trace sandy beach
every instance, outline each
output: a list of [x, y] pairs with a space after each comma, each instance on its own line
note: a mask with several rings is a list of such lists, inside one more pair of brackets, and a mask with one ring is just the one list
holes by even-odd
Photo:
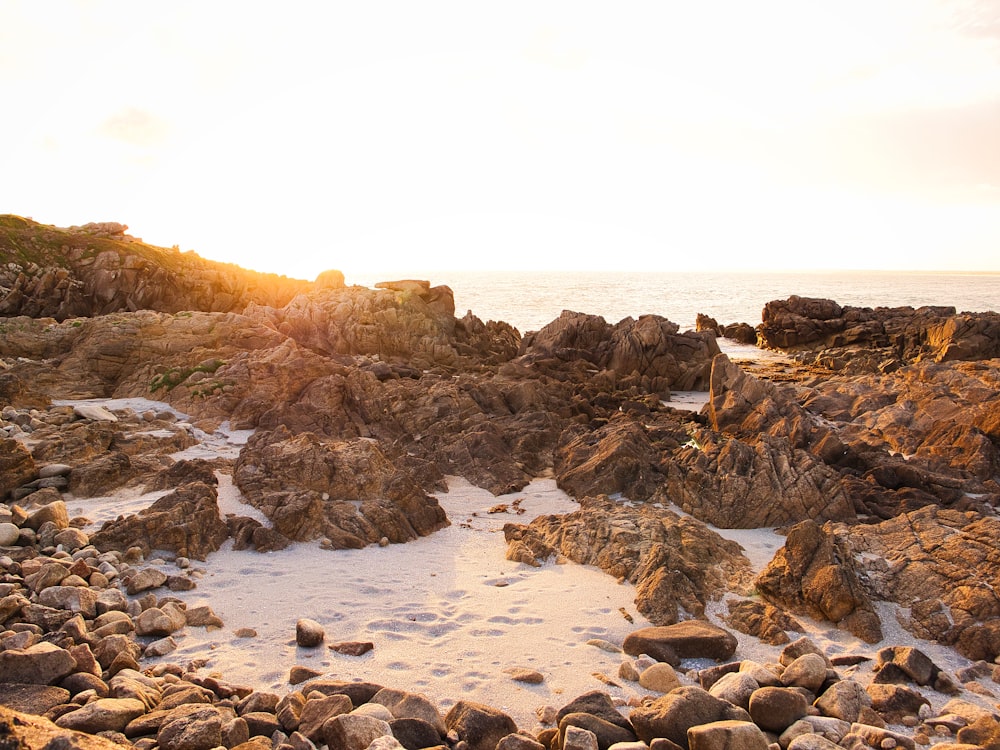
[[[603, 689], [624, 705], [650, 692], [617, 676], [624, 655], [596, 644], [620, 645], [629, 632], [650, 624], [634, 610], [634, 586], [618, 582], [598, 569], [550, 559], [540, 568], [506, 561], [502, 528], [505, 522], [526, 523], [538, 515], [570, 513], [578, 505], [550, 479], [538, 478], [520, 492], [499, 497], [452, 476], [448, 492], [436, 494], [452, 525], [434, 534], [405, 544], [332, 551], [321, 549], [318, 543], [298, 543], [278, 552], [233, 551], [229, 542], [205, 561], [191, 561], [198, 588], [175, 595], [192, 605], [209, 604], [225, 623], [222, 629], [188, 628], [174, 636], [179, 648], [158, 660], [201, 665], [202, 672], [280, 694], [290, 691], [289, 670], [298, 664], [335, 679], [370, 682], [425, 693], [445, 710], [461, 698], [499, 707], [525, 729], [535, 726], [538, 706], [561, 705], [590, 690]], [[944, 669], [955, 670], [968, 662], [949, 649], [915, 639], [899, 627], [892, 605], [882, 604], [880, 613], [887, 632], [882, 644], [869, 645], [826, 624], [800, 617], [805, 633], [828, 654], [855, 653], [874, 655], [882, 645], [916, 644]], [[68, 500], [70, 513], [90, 518], [93, 530], [121, 513], [135, 513], [163, 494], [132, 491], [101, 498]], [[740, 544], [757, 572], [762, 569], [784, 542], [775, 529], [715, 530]], [[202, 440], [174, 458], [234, 456], [250, 433], [221, 430], [210, 436], [182, 423]], [[268, 520], [244, 501], [229, 475], [218, 471], [220, 512]], [[776, 662], [780, 649], [735, 632], [739, 645], [734, 658]], [[318, 621], [328, 634], [325, 645], [301, 649], [295, 642], [295, 621], [304, 617]], [[373, 650], [362, 656], [345, 656], [328, 647], [344, 640], [373, 642]], [[166, 404], [134, 399], [99, 401], [110, 409], [170, 409]], [[539, 685], [514, 681], [507, 669], [533, 669], [545, 678]], [[708, 608], [709, 619], [725, 628], [726, 603], [720, 600]], [[174, 570], [171, 557], [155, 553], [144, 563]], [[701, 394], [678, 394], [678, 402], [698, 409]], [[864, 683], [870, 668], [864, 664], [846, 670]], [[681, 672], [710, 665], [691, 660], [684, 662]]]

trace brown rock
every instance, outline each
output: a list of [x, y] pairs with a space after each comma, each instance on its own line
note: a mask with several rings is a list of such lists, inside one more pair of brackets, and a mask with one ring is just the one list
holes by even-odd
[[216, 708], [199, 704], [186, 704], [170, 711], [162, 722], [156, 735], [157, 745], [164, 750], [211, 750], [222, 743], [222, 718]]
[[146, 709], [142, 702], [131, 698], [100, 698], [61, 716], [55, 722], [58, 727], [94, 734], [107, 731], [121, 732], [130, 721], [145, 713]]
[[470, 750], [495, 750], [497, 744], [503, 737], [517, 732], [517, 727], [511, 718], [497, 709], [461, 699], [449, 711], [445, 717], [445, 726], [449, 732], [454, 731], [460, 739], [468, 743]]
[[54, 684], [73, 672], [76, 667], [76, 662], [69, 652], [51, 643], [41, 642], [24, 649], [8, 649], [0, 652], [0, 683], [26, 683], [44, 685]]
[[325, 638], [325, 632], [321, 624], [313, 620], [306, 618], [300, 618], [296, 624], [296, 642], [298, 646], [309, 648], [319, 646]]
[[[763, 597], [779, 605], [839, 624], [845, 622], [849, 616], [859, 611], [872, 614], [876, 626], [877, 620], [871, 602], [859, 583], [857, 573], [852, 565], [853, 557], [834, 536], [829, 527], [821, 527], [813, 521], [802, 521], [789, 531], [785, 545], [757, 578], [757, 587]], [[870, 642], [881, 640], [881, 628], [864, 629], [856, 627], [851, 632]]]
[[2, 438], [0, 442], [0, 499], [6, 498], [7, 493], [33, 480], [38, 475], [35, 463], [30, 452], [17, 440]]
[[731, 657], [737, 646], [736, 638], [726, 631], [705, 621], [689, 620], [672, 625], [647, 628], [634, 631], [627, 636], [623, 644], [623, 649], [627, 654], [635, 656], [645, 653], [661, 661], [665, 661], [673, 666], [677, 666], [680, 659], [691, 658], [710, 658], [723, 661]]
[[121, 746], [105, 738], [76, 732], [60, 728], [50, 721], [44, 718], [0, 707], [0, 734], [13, 740], [9, 746], [20, 748], [52, 748], [59, 747], [68, 750], [120, 750]]
[[737, 721], [719, 721], [688, 728], [688, 743], [691, 750], [767, 750], [769, 743], [765, 734], [754, 723]]
[[99, 531], [91, 537], [92, 543], [100, 549], [115, 549], [123, 551], [138, 545], [146, 552], [152, 549], [171, 551], [178, 555], [203, 560], [208, 553], [217, 550], [228, 535], [227, 525], [220, 518], [215, 487], [199, 483], [192, 483], [179, 488], [173, 492], [158, 499], [149, 507], [137, 514], [105, 523]]
[[746, 712], [725, 701], [714, 697], [699, 687], [684, 686], [647, 704], [633, 709], [629, 717], [639, 739], [649, 744], [656, 738], [664, 738], [683, 748], [688, 748], [688, 730], [692, 727], [723, 720], [745, 720], [749, 718]]
[[387, 722], [368, 716], [353, 714], [343, 714], [329, 718], [322, 728], [323, 738], [327, 745], [348, 750], [366, 750], [371, 743], [380, 737], [391, 736], [391, 728]]
[[749, 708], [750, 715], [755, 723], [764, 730], [773, 732], [780, 733], [807, 714], [809, 703], [800, 691], [791, 688], [763, 687], [754, 692], [750, 697]]

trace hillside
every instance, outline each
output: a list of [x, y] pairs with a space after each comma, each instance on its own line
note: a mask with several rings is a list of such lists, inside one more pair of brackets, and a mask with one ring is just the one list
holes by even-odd
[[[154, 246], [125, 234], [127, 226], [115, 223], [93, 223], [78, 227], [58, 228], [13, 215], [0, 215], [0, 316], [52, 317], [58, 320], [146, 309], [171, 313], [192, 309], [210, 312], [240, 312], [250, 303], [279, 307], [288, 303], [294, 296], [315, 286], [310, 282], [246, 270], [234, 265], [207, 260], [192, 252]], [[342, 274], [333, 273], [334, 281], [342, 286]]]

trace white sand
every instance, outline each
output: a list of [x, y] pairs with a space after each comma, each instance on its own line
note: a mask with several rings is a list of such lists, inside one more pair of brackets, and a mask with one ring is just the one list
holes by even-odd
[[[538, 515], [572, 512], [578, 505], [549, 479], [537, 479], [521, 492], [498, 498], [457, 478], [449, 479], [449, 492], [437, 496], [453, 525], [408, 544], [346, 551], [324, 551], [314, 543], [300, 543], [278, 553], [236, 552], [228, 546], [197, 564], [198, 589], [178, 595], [192, 605], [209, 604], [226, 624], [220, 629], [187, 628], [174, 636], [179, 648], [162, 660], [181, 663], [205, 659], [204, 672], [282, 694], [292, 689], [286, 681], [292, 665], [308, 666], [336, 679], [368, 681], [427, 694], [445, 710], [458, 699], [470, 699], [506, 710], [523, 730], [533, 728], [538, 705], [561, 706], [584, 692], [600, 688], [623, 700], [648, 692], [616, 677], [623, 654], [609, 653], [586, 643], [591, 638], [619, 644], [630, 631], [650, 624], [634, 610], [634, 589], [590, 567], [549, 562], [539, 569], [506, 561], [502, 525], [510, 521], [526, 523]], [[847, 652], [874, 655], [881, 645], [911, 644], [923, 649], [938, 665], [951, 671], [968, 663], [950, 649], [915, 639], [898, 626], [893, 605], [879, 605], [887, 637], [880, 645], [867, 645], [827, 624], [800, 617], [805, 633], [830, 655]], [[362, 657], [343, 656], [323, 647], [303, 650], [294, 644], [295, 621], [302, 616], [317, 620], [326, 628], [328, 644], [343, 641], [372, 641], [375, 649]], [[70, 511], [99, 521], [139, 510], [161, 494], [122, 493], [113, 497], [70, 500]], [[764, 568], [785, 540], [772, 529], [716, 530], [742, 545], [756, 571]], [[182, 455], [232, 454], [247, 437], [219, 432]], [[244, 504], [230, 477], [220, 474], [220, 510], [265, 519], [256, 509]], [[739, 645], [734, 658], [776, 662], [780, 649], [735, 632]], [[503, 670], [523, 666], [541, 672], [546, 680], [538, 686], [514, 682]], [[723, 600], [708, 607], [709, 619], [720, 625], [727, 610]], [[871, 665], [840, 670], [867, 682]], [[925, 689], [937, 709], [949, 698]], [[506, 513], [489, 514], [487, 510], [502, 502], [511, 507]], [[257, 637], [237, 638], [234, 631], [252, 627]], [[684, 668], [707, 667], [711, 662], [689, 660]], [[599, 672], [621, 686], [609, 686], [593, 676]], [[156, 558], [149, 562], [173, 570], [173, 562]], [[990, 701], [967, 693], [962, 697], [987, 706]], [[167, 406], [139, 400], [134, 409]], [[516, 499], [525, 512], [519, 515], [512, 510]], [[622, 608], [635, 620], [626, 621]]]

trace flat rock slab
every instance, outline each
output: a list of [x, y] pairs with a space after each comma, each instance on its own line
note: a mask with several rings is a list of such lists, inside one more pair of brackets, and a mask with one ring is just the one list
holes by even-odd
[[690, 620], [667, 626], [650, 627], [637, 630], [627, 636], [623, 644], [623, 649], [628, 655], [636, 656], [646, 654], [658, 660], [677, 666], [683, 658], [711, 658], [721, 662], [730, 659], [736, 650], [737, 640], [731, 633], [710, 623], [699, 620]]

